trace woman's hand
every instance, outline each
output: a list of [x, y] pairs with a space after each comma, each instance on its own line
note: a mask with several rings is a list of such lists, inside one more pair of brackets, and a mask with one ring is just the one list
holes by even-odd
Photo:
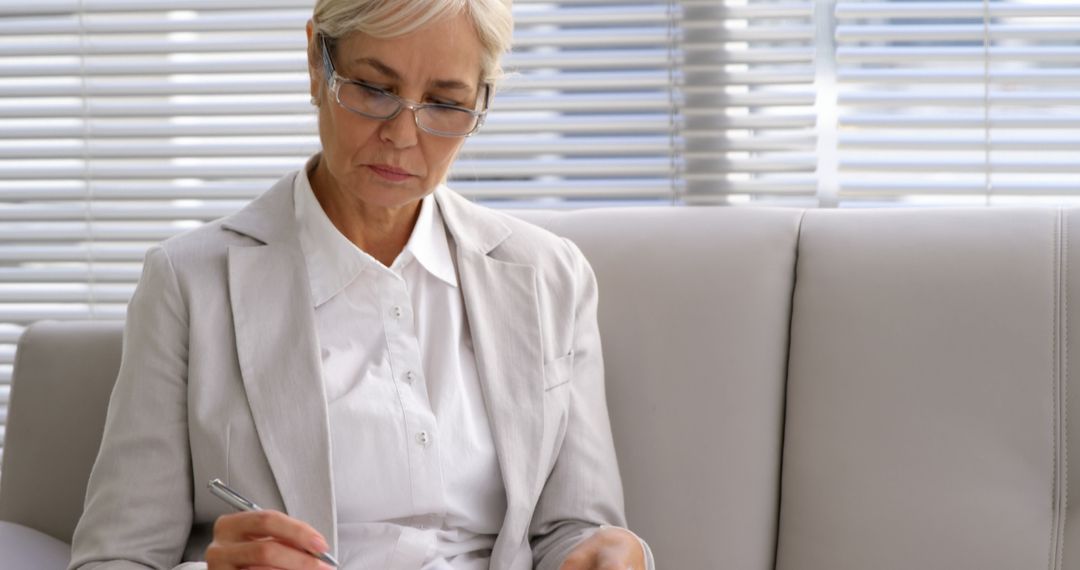
[[645, 553], [637, 537], [627, 530], [614, 527], [603, 527], [576, 547], [565, 559], [559, 570], [646, 570]]
[[209, 570], [331, 570], [328, 566], [306, 551], [322, 553], [329, 548], [324, 538], [311, 526], [278, 511], [263, 510], [252, 512], [243, 512], [221, 516], [215, 522], [212, 542], [205, 551]]

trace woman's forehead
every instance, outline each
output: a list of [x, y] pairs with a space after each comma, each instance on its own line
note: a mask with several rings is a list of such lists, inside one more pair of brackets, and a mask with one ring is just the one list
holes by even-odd
[[406, 35], [390, 38], [378, 38], [357, 32], [337, 41], [334, 51], [335, 62], [346, 71], [372, 70], [387, 78], [402, 81], [422, 81], [447, 87], [464, 86], [475, 89], [482, 70], [482, 47], [471, 25], [466, 22], [462, 25], [451, 19], [434, 23]]

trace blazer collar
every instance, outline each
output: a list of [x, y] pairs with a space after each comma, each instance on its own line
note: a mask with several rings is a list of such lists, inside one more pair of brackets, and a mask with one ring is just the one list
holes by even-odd
[[488, 254], [509, 237], [512, 232], [496, 212], [477, 206], [444, 185], [441, 185], [433, 192], [448, 230], [459, 247], [464, 247], [483, 254]]
[[225, 218], [222, 222], [223, 227], [255, 239], [265, 244], [293, 241], [298, 244], [298, 235], [295, 217], [292, 191], [295, 179], [303, 171], [298, 171], [283, 177], [268, 190], [237, 212]]

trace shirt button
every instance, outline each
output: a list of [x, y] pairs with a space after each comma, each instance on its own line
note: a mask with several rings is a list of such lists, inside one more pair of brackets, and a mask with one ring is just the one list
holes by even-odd
[[411, 384], [415, 379], [416, 375], [413, 371], [410, 371], [406, 372], [405, 377], [406, 381]]
[[394, 306], [392, 310], [393, 316], [396, 318], [401, 318], [403, 315], [403, 311], [401, 306]]
[[426, 431], [421, 431], [416, 434], [416, 439], [419, 444], [423, 446], [427, 446], [430, 442], [431, 438], [430, 434]]

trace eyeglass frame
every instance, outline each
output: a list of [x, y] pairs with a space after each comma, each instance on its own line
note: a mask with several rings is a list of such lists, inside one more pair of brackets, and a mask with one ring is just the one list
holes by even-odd
[[[339, 106], [351, 112], [367, 118], [384, 121], [394, 120], [405, 108], [412, 111], [416, 127], [425, 132], [437, 136], [450, 138], [469, 137], [476, 133], [485, 121], [490, 101], [491, 86], [488, 82], [481, 85], [484, 89], [483, 107], [479, 111], [459, 106], [436, 103], [419, 103], [399, 96], [387, 90], [363, 81], [346, 78], [338, 74], [330, 56], [329, 40], [325, 35], [319, 34], [328, 89], [334, 93], [335, 100]], [[387, 116], [374, 115], [357, 110], [345, 105], [340, 98], [340, 83], [353, 84], [387, 97], [397, 103], [397, 109]], [[476, 118], [476, 123], [470, 131], [461, 134], [441, 132], [424, 126], [419, 119], [419, 111], [429, 108], [449, 109], [468, 113]]]

